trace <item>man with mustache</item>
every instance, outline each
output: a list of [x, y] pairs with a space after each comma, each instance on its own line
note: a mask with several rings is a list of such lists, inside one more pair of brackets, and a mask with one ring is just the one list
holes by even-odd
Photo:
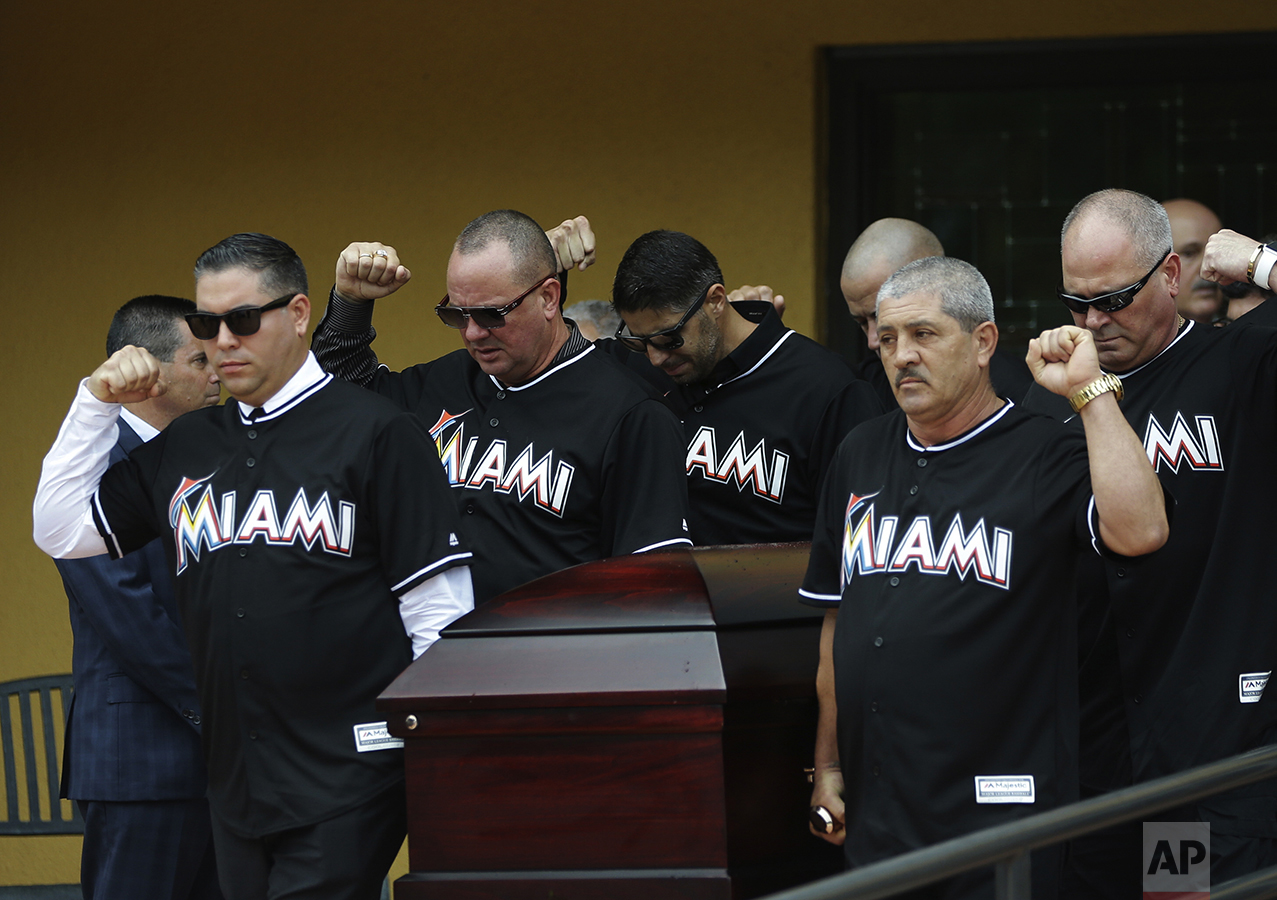
[[1166, 201], [1162, 204], [1166, 211], [1170, 222], [1174, 252], [1180, 257], [1182, 288], [1176, 298], [1177, 311], [1187, 319], [1206, 324], [1225, 311], [1220, 285], [1202, 276], [1203, 256], [1207, 240], [1222, 227], [1219, 217], [1202, 203], [1190, 199], [1180, 198]]
[[[1084, 428], [1076, 430], [1023, 411], [994, 392], [988, 373], [998, 336], [990, 288], [975, 267], [952, 258], [932, 257], [905, 265], [883, 284], [876, 302], [876, 331], [900, 409], [857, 427], [840, 447], [825, 482], [801, 599], [826, 611], [816, 683], [820, 705], [812, 805], [826, 808], [836, 827], [819, 836], [843, 847], [850, 868], [1068, 803], [1076, 797], [1076, 669], [1074, 572], [1079, 555], [1106, 555], [1123, 560], [1152, 552], [1166, 540], [1166, 501], [1134, 432], [1121, 416], [1114, 378], [1101, 374], [1094, 341], [1086, 330], [1066, 325], [1030, 342], [1028, 362], [1036, 381], [1078, 409]], [[993, 875], [988, 869], [947, 882], [936, 897], [991, 897]], [[1050, 850], [1035, 854], [1033, 896], [1053, 897], [1059, 865]]]
[[[906, 219], [892, 217], [875, 220], [858, 236], [846, 254], [840, 275], [840, 289], [849, 312], [866, 337], [869, 355], [856, 366], [856, 373], [874, 387], [885, 409], [892, 409], [896, 404], [890, 381], [880, 361], [875, 307], [878, 290], [889, 276], [906, 264], [919, 259], [945, 256], [945, 250], [935, 234], [919, 223]], [[1033, 382], [1021, 356], [998, 348], [990, 364], [991, 378], [998, 395], [1019, 400]]]

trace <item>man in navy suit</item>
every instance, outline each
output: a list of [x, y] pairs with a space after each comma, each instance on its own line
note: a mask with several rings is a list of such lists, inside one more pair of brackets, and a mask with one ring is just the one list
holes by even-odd
[[[191, 661], [180, 623], [164, 552], [158, 539], [138, 552], [114, 561], [105, 556], [56, 561], [70, 602], [73, 648], [74, 696], [68, 721], [62, 785], [62, 796], [76, 800], [86, 821], [80, 879], [85, 900], [136, 900], [140, 898], [220, 900], [206, 798], [206, 773], [200, 745], [200, 717]], [[118, 441], [110, 455], [112, 465], [165, 428], [174, 418], [194, 409], [219, 403], [220, 385], [201, 345], [182, 318], [197, 309], [189, 299], [144, 295], [128, 302], [115, 314], [107, 338], [108, 355], [130, 344], [147, 348], [162, 364], [165, 394], [125, 406], [120, 416]]]

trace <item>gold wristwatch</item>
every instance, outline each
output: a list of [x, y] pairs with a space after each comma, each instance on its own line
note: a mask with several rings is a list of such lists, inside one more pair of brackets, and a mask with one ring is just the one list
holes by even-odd
[[1079, 413], [1086, 404], [1102, 394], [1110, 391], [1114, 392], [1119, 403], [1123, 398], [1124, 391], [1121, 379], [1116, 375], [1109, 373], [1105, 373], [1081, 389], [1069, 398], [1069, 402], [1075, 413]]

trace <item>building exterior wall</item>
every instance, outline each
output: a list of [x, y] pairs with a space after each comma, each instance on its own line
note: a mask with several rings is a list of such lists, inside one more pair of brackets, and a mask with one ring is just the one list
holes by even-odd
[[[400, 367], [459, 347], [456, 335], [433, 320], [452, 239], [471, 217], [493, 208], [517, 207], [548, 226], [579, 212], [590, 216], [600, 237], [599, 265], [571, 280], [573, 298], [608, 297], [614, 269], [630, 239], [655, 227], [695, 234], [718, 255], [729, 284], [770, 282], [789, 297], [788, 323], [807, 334], [817, 334], [817, 56], [821, 45], [1045, 39], [1277, 29], [1277, 6], [1225, 0], [1207, 6], [1178, 0], [1079, 0], [1066, 6], [992, 0], [922, 0], [909, 4], [800, 0], [794, 3], [665, 0], [558, 9], [509, 0], [451, 3], [398, 0], [369, 5], [311, 2], [175, 4], [144, 0], [117, 6], [76, 1], [56, 6], [10, 5], [0, 40], [6, 139], [0, 147], [0, 246], [4, 247], [5, 352], [0, 356], [8, 434], [0, 470], [0, 681], [70, 670], [67, 606], [54, 567], [31, 543], [30, 507], [41, 461], [80, 379], [101, 360], [109, 315], [126, 299], [147, 292], [192, 296], [191, 264], [202, 250], [234, 231], [266, 231], [290, 242], [308, 264], [318, 319], [338, 251], [350, 240], [383, 240], [398, 247], [415, 280], [377, 311], [378, 351], [388, 365]], [[0, 838], [0, 885], [77, 881], [78, 838]], [[1167, 60], [1167, 66], [1221, 65], [1217, 60]]]

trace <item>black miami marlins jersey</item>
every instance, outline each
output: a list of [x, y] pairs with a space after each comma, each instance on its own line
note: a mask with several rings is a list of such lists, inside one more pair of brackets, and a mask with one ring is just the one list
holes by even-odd
[[734, 303], [735, 308], [758, 326], [729, 356], [722, 360], [703, 384], [675, 385], [666, 400], [684, 424], [691, 532], [696, 545], [735, 544], [810, 540], [821, 482], [838, 445], [855, 426], [883, 412], [869, 384], [855, 377], [839, 357], [813, 341], [785, 327], [769, 302]]
[[1076, 663], [1074, 573], [1078, 554], [1100, 551], [1084, 435], [1008, 404], [977, 427], [948, 443], [925, 448], [909, 433], [903, 411], [895, 411], [857, 427], [839, 448], [825, 482], [801, 598], [812, 605], [838, 608], [834, 658], [840, 758], [846, 786], [848, 862], [854, 866], [1048, 809], [1076, 799]]
[[395, 374], [380, 366], [368, 345], [373, 332], [340, 334], [328, 321], [342, 301], [330, 298], [328, 313], [313, 337], [317, 358], [331, 372], [372, 389], [417, 416], [428, 430], [460, 510], [463, 526], [477, 556], [472, 569], [477, 604], [538, 577], [587, 561], [690, 543], [687, 522], [687, 489], [682, 473], [682, 440], [678, 422], [666, 407], [631, 375], [576, 334], [580, 351], [562, 353], [549, 368], [527, 384], [511, 387], [484, 373], [464, 349]]
[[374, 698], [413, 658], [396, 597], [452, 566], [470, 564], [470, 550], [460, 542], [458, 517], [438, 465], [421, 465], [432, 444], [417, 420], [357, 387], [326, 377], [251, 423], [234, 403], [182, 415], [159, 436], [107, 471], [94, 498], [94, 517], [113, 557], [134, 550], [159, 534], [164, 539], [200, 692], [212, 809], [231, 830], [251, 838], [317, 822], [368, 800], [402, 778], [402, 752], [380, 749], [355, 727], [384, 720], [374, 709]]
[[[1175, 523], [1165, 547], [1137, 561], [1107, 561], [1082, 571], [1082, 601], [1108, 598], [1108, 609], [1092, 610], [1097, 630], [1084, 636], [1084, 718], [1083, 760], [1104, 768], [1116, 759], [1115, 747], [1129, 740], [1131, 774], [1136, 781], [1166, 775], [1277, 740], [1277, 697], [1267, 689], [1270, 673], [1277, 668], [1277, 605], [1273, 601], [1274, 576], [1269, 569], [1276, 532], [1269, 516], [1277, 495], [1277, 330], [1242, 323], [1216, 330], [1187, 322], [1169, 348], [1139, 368], [1121, 374], [1125, 395], [1121, 406], [1163, 485], [1176, 499]], [[1072, 412], [1054, 396], [1035, 388], [1026, 399], [1026, 406], [1066, 419]], [[1274, 800], [1270, 799], [1265, 813], [1244, 817], [1268, 821], [1263, 833], [1277, 837]], [[1096, 771], [1094, 785], [1104, 789], [1123, 783], [1119, 773]]]

